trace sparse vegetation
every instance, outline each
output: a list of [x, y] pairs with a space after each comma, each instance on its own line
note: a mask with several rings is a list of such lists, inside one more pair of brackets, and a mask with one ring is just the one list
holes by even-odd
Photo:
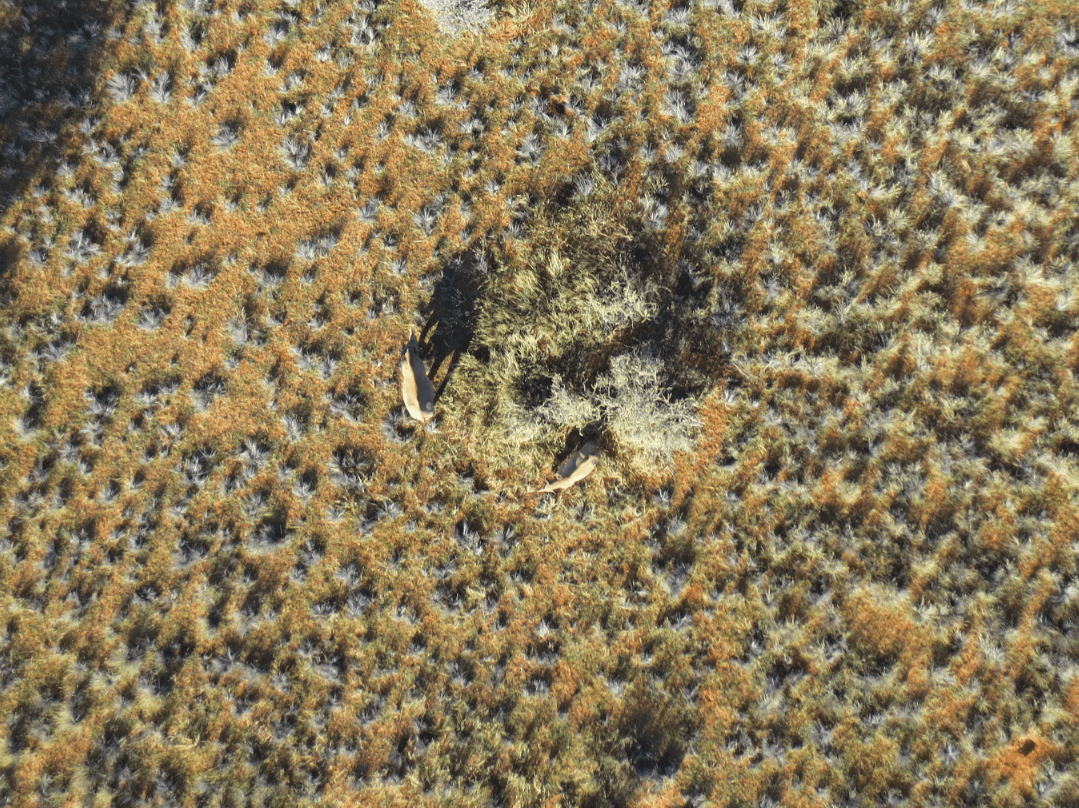
[[[0, 804], [9, 805], [730, 806], [1069, 806], [1079, 802], [1079, 547], [1075, 539], [1079, 478], [1079, 224], [1079, 47], [1072, 4], [714, 0], [685, 4], [461, 2], [0, 2], [0, 641]], [[410, 327], [432, 383], [436, 417], [412, 419], [402, 406], [398, 362]], [[550, 495], [531, 496], [593, 440], [602, 458], [591, 475]]]

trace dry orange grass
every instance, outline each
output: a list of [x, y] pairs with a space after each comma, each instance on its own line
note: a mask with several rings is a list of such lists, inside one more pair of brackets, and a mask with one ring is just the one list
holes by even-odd
[[[447, 37], [418, 3], [191, 2], [0, 8], [4, 114], [0, 116], [0, 419], [0, 802], [15, 804], [740, 806], [857, 804], [1066, 806], [1079, 801], [1076, 621], [1077, 357], [1076, 110], [1079, 46], [1066, 3], [849, 7], [843, 3], [499, 4], [484, 34]], [[529, 283], [552, 300], [562, 290], [544, 258], [600, 234], [631, 274], [655, 282], [664, 315], [609, 332], [581, 374], [602, 381], [618, 351], [652, 344], [677, 358], [686, 395], [700, 393], [693, 450], [644, 465], [608, 429], [601, 469], [555, 497], [522, 497], [581, 445], [584, 435], [541, 416], [553, 377], [571, 367], [553, 332], [507, 371], [484, 331]], [[407, 420], [396, 377], [401, 336], [435, 314], [423, 358], [441, 392], [433, 429]], [[486, 276], [450, 283], [449, 267], [483, 257]], [[599, 271], [579, 259], [566, 272]]]

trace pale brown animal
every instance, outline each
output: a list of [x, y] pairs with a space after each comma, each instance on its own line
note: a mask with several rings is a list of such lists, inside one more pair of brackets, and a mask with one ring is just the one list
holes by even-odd
[[422, 359], [419, 354], [418, 344], [415, 334], [410, 331], [410, 340], [403, 350], [399, 368], [402, 398], [407, 411], [412, 418], [425, 424], [434, 417], [434, 388], [428, 376]]
[[595, 444], [590, 441], [575, 452], [561, 465], [558, 471], [559, 478], [539, 490], [530, 492], [534, 494], [550, 493], [570, 487], [586, 477], [594, 471], [599, 461], [599, 456], [595, 450]]

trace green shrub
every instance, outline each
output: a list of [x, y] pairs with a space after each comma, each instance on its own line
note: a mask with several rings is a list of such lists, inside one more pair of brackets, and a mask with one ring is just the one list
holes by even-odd
[[714, 382], [698, 373], [688, 358], [707, 338], [702, 329], [714, 330], [703, 313], [706, 298], [676, 294], [678, 279], [660, 244], [652, 242], [634, 215], [613, 201], [613, 194], [597, 192], [584, 201], [538, 208], [529, 224], [531, 251], [516, 257], [502, 245], [492, 246], [486, 266], [468, 358], [461, 363], [463, 387], [483, 401], [474, 434], [493, 451], [496, 442], [520, 448], [549, 438], [561, 444], [575, 430], [578, 436], [598, 437], [601, 449], [645, 470], [670, 461], [674, 452], [691, 449], [699, 424], [695, 414], [700, 398]]
[[594, 386], [580, 394], [572, 392], [556, 376], [551, 396], [539, 409], [541, 416], [553, 426], [575, 428], [583, 433], [593, 424], [604, 424], [608, 437], [618, 451], [645, 465], [656, 465], [670, 460], [674, 452], [691, 450], [700, 422], [696, 416], [694, 402], [689, 399], [672, 400], [664, 368], [660, 361], [646, 352], [634, 350], [612, 358], [609, 372], [602, 374]]

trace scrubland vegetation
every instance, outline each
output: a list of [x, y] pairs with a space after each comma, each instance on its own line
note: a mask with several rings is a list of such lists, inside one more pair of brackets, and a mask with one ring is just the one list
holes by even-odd
[[[13, 806], [252, 805], [549, 806], [1065, 806], [1079, 803], [1079, 399], [1074, 376], [1079, 359], [1079, 36], [1072, 3], [710, 0], [691, 5], [614, 2], [467, 3], [283, 0], [0, 3], [0, 803]], [[398, 396], [397, 365], [414, 328], [438, 395], [431, 423], [409, 420]], [[604, 459], [587, 479], [560, 493], [530, 497], [585, 440], [595, 440]]]

